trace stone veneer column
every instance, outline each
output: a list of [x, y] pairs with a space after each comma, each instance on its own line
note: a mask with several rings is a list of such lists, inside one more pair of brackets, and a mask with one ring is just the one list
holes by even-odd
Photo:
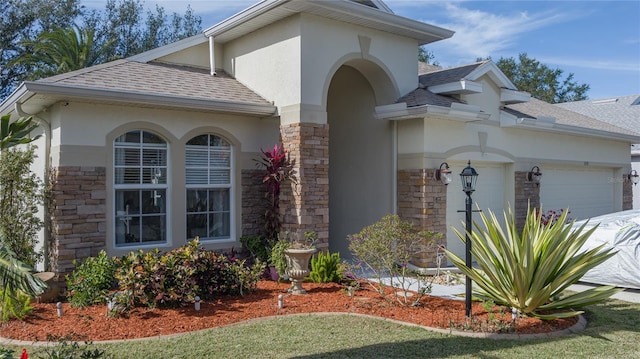
[[52, 188], [50, 200], [51, 232], [49, 251], [50, 261], [50, 270], [56, 273], [58, 281], [63, 281], [65, 274], [72, 272], [75, 267], [72, 262], [76, 260], [80, 263], [85, 258], [96, 255], [102, 250], [106, 248], [106, 206], [105, 167], [59, 167], [52, 170], [51, 175], [51, 184]]
[[441, 245], [446, 246], [446, 235], [447, 229], [446, 218], [447, 196], [447, 187], [434, 178], [435, 169], [409, 169], [398, 171], [398, 215], [404, 220], [411, 222], [422, 230], [427, 230], [442, 233], [442, 238], [432, 245], [425, 245], [411, 263], [417, 266], [424, 268], [436, 266], [437, 247]]
[[527, 171], [516, 171], [514, 175], [515, 177], [515, 194], [514, 213], [516, 224], [519, 230], [522, 229], [526, 220], [528, 207], [539, 209], [540, 207], [540, 187], [532, 181], [529, 181], [527, 177], [528, 173]]
[[629, 181], [623, 181], [622, 185], [623, 187], [623, 210], [628, 210], [633, 209], [633, 195], [634, 185]]
[[283, 216], [283, 230], [301, 234], [307, 231], [314, 231], [318, 234], [319, 242], [318, 249], [328, 249], [329, 236], [329, 125], [313, 123], [293, 123], [280, 126], [282, 142], [291, 159], [295, 161], [294, 166], [297, 183], [290, 186], [286, 186], [281, 190], [280, 209]]
[[264, 170], [254, 169], [253, 170], [243, 169], [241, 175], [242, 197], [242, 222], [241, 235], [246, 236], [259, 235], [264, 232], [264, 217], [266, 209], [266, 202], [265, 198], [266, 188], [262, 180], [264, 174]]

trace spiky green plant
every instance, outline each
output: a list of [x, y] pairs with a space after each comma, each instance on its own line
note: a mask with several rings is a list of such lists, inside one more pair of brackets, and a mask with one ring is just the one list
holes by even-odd
[[[615, 254], [611, 248], [605, 249], [603, 245], [590, 250], [582, 250], [584, 243], [597, 227], [584, 231], [586, 223], [576, 229], [571, 228], [573, 223], [566, 224], [566, 210], [556, 223], [545, 225], [535, 210], [529, 210], [521, 234], [517, 229], [513, 212], [509, 209], [508, 213], [504, 213], [504, 228], [492, 211], [481, 212], [481, 223], [474, 223], [474, 229], [469, 235], [472, 246], [471, 253], [479, 268], [467, 268], [464, 260], [451, 252], [446, 252], [450, 261], [478, 285], [474, 288], [475, 296], [517, 309], [524, 315], [547, 319], [565, 318], [578, 315], [583, 312], [575, 309], [602, 301], [621, 290], [611, 286], [602, 286], [571, 295], [560, 297], [564, 290], [572, 284], [576, 283], [589, 270], [602, 263]], [[465, 233], [454, 229], [459, 238], [465, 242]]]

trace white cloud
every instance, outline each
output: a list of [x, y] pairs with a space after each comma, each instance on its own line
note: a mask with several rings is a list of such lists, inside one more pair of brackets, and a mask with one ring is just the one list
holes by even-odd
[[[455, 31], [454, 37], [432, 45], [430, 47], [438, 59], [447, 59], [461, 63], [467, 63], [474, 60], [478, 57], [497, 57], [508, 50], [513, 48], [523, 34], [557, 23], [567, 21], [570, 16], [563, 12], [536, 12], [516, 11], [509, 13], [491, 13], [479, 10], [474, 10], [464, 7], [464, 3], [457, 3], [439, 3], [443, 11], [438, 11], [438, 20], [430, 20], [422, 19], [422, 21]], [[443, 65], [457, 65], [455, 63]]]

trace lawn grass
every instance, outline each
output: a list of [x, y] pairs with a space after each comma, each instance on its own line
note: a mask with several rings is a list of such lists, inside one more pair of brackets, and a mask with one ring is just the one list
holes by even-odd
[[[439, 334], [416, 327], [401, 325], [382, 320], [340, 315], [309, 315], [282, 317], [209, 330], [166, 339], [159, 339], [111, 344], [95, 344], [100, 348], [104, 349], [115, 358], [303, 358], [521, 358], [629, 358], [640, 357], [640, 304], [608, 299], [605, 303], [587, 307], [585, 315], [588, 321], [587, 329], [579, 333], [552, 339], [522, 340], [495, 340], [460, 337]], [[27, 347], [31, 358], [38, 358], [43, 349], [36, 347]], [[18, 354], [22, 348], [12, 347]]]

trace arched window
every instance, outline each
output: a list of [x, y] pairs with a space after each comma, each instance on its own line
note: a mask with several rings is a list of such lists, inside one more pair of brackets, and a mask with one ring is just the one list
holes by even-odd
[[167, 159], [167, 143], [160, 137], [152, 132], [141, 130], [132, 130], [114, 139], [114, 180], [115, 202], [115, 245], [119, 246], [166, 243], [167, 239], [167, 201], [168, 195], [167, 172], [168, 168]]
[[186, 177], [186, 205], [187, 209], [186, 218], [187, 225], [186, 232], [187, 239], [190, 240], [197, 236], [202, 240], [218, 240], [229, 239], [231, 235], [232, 162], [232, 147], [229, 142], [218, 136], [212, 134], [198, 135], [186, 143], [186, 159], [185, 163]]

